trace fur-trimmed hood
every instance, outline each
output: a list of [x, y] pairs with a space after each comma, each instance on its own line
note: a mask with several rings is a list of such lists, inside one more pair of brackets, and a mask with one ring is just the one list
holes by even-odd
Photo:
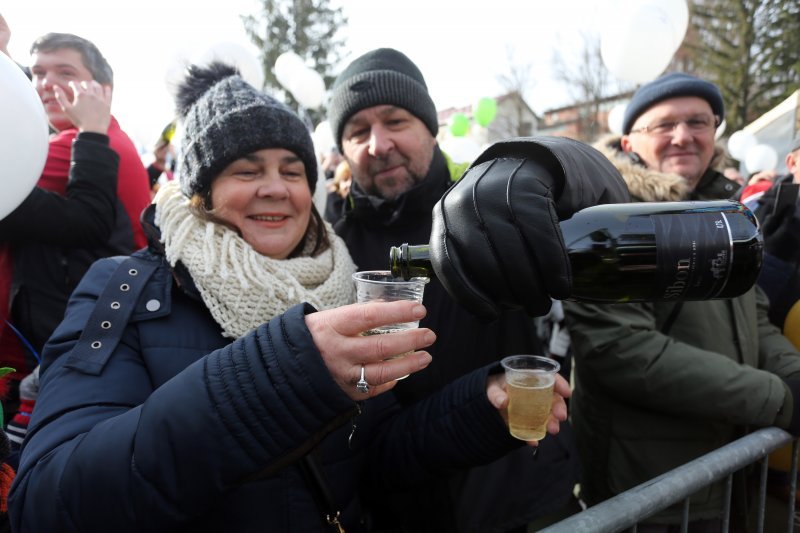
[[[651, 202], [658, 201], [680, 201], [689, 199], [692, 193], [684, 178], [676, 174], [663, 173], [637, 164], [621, 150], [621, 136], [613, 134], [609, 134], [600, 138], [593, 146], [607, 157], [621, 174], [632, 196], [641, 201]], [[714, 155], [709, 166], [714, 169], [716, 165], [724, 156], [724, 151], [719, 147], [715, 147]]]

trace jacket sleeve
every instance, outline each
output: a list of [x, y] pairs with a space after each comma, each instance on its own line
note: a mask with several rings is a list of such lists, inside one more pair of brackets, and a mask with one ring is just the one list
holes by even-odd
[[451, 473], [456, 470], [488, 463], [523, 445], [522, 441], [511, 437], [507, 425], [485, 395], [488, 373], [501, 371], [499, 365], [495, 363], [474, 371], [445, 386], [442, 390], [401, 411], [395, 416], [387, 416], [370, 448], [368, 475], [370, 484], [385, 490], [403, 490]]
[[36, 186], [15, 210], [0, 221], [0, 241], [28, 241], [72, 247], [83, 247], [103, 244], [109, 239], [115, 223], [117, 178], [119, 157], [109, 146], [109, 138], [105, 135], [87, 132], [78, 134], [72, 146], [72, 162], [65, 196]]
[[[743, 364], [723, 354], [676, 340], [658, 331], [652, 304], [593, 305], [563, 302], [579, 375], [588, 376], [604, 393], [620, 402], [634, 402], [640, 406], [665, 413], [718, 420], [733, 424], [767, 426], [772, 425], [786, 393], [780, 377], [767, 371]], [[721, 333], [708, 331], [707, 336]], [[795, 358], [794, 368], [800, 368]], [[762, 350], [770, 349], [760, 343]], [[696, 302], [685, 302], [685, 306]]]
[[75, 344], [99, 291], [115, 266], [109, 259], [96, 263], [73, 294], [65, 320], [48, 345], [48, 365], [42, 374], [41, 389], [21, 458], [20, 467], [9, 500], [9, 514], [16, 530], [59, 532], [142, 532], [174, 531], [189, 518], [201, 515], [217, 502], [222, 494], [245, 480], [274, 469], [306, 452], [314, 443], [351, 416], [354, 403], [334, 384], [305, 326], [304, 315], [312, 309], [298, 305], [227, 346], [204, 356], [153, 391], [147, 367], [137, 348], [139, 340], [135, 325], [130, 325], [100, 375], [84, 374], [65, 365], [70, 347]]

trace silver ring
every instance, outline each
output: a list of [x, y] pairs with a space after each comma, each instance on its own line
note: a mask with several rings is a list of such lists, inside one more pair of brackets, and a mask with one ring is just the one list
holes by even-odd
[[369, 393], [369, 385], [365, 378], [365, 366], [361, 364], [361, 371], [360, 378], [356, 384], [357, 390], [362, 393], [367, 394]]

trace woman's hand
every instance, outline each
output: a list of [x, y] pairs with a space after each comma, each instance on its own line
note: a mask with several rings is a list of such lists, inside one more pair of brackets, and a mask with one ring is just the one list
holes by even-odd
[[102, 85], [95, 80], [78, 82], [70, 81], [69, 85], [73, 93], [72, 101], [70, 101], [63, 89], [57, 85], [54, 86], [55, 98], [72, 123], [82, 132], [91, 132], [107, 134], [111, 118], [110, 112], [112, 91], [110, 86]]
[[[383, 393], [394, 387], [397, 379], [425, 368], [432, 359], [429, 353], [417, 350], [430, 346], [436, 339], [435, 333], [428, 328], [415, 328], [387, 334], [362, 336], [362, 332], [378, 327], [396, 323], [416, 321], [425, 316], [426, 311], [423, 305], [409, 301], [359, 303], [306, 315], [305, 321], [330, 373], [343, 392], [354, 400], [363, 400]], [[368, 384], [368, 392], [363, 392], [356, 387], [361, 378], [362, 366], [364, 367], [364, 378]], [[404, 354], [401, 358], [389, 359], [398, 354]]]
[[[552, 435], [556, 435], [559, 431], [560, 427], [560, 422], [567, 420], [567, 408], [565, 399], [570, 397], [572, 393], [569, 384], [560, 374], [556, 374], [553, 395], [551, 411], [547, 425], [547, 432]], [[488, 377], [486, 393], [489, 400], [492, 404], [500, 413], [507, 425], [508, 423], [508, 415], [507, 411], [508, 403], [508, 395], [506, 391], [506, 382], [504, 373], [494, 374]], [[529, 446], [538, 446], [538, 441], [533, 440], [527, 442]]]

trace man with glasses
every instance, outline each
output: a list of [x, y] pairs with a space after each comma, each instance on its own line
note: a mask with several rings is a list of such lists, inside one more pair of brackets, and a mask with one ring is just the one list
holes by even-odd
[[[623, 125], [623, 134], [620, 144], [623, 152], [639, 160], [641, 165], [656, 171], [681, 176], [690, 190], [698, 187], [703, 190], [714, 181], [725, 178], [713, 169], [712, 161], [715, 155], [715, 131], [724, 116], [724, 108], [721, 95], [716, 86], [710, 83], [682, 73], [671, 73], [641, 87], [634, 95], [626, 110]], [[716, 186], [723, 185], [722, 191], [711, 193], [712, 198], [729, 197], [735, 190], [734, 186], [726, 181], [719, 181]], [[728, 189], [724, 185], [732, 185]]]
[[[576, 382], [571, 408], [584, 474], [581, 484], [581, 496], [590, 506], [656, 477], [741, 437], [748, 429], [776, 425], [798, 434], [800, 415], [800, 355], [767, 317], [767, 298], [756, 288], [735, 299], [677, 303], [665, 302], [632, 304], [594, 305], [564, 302], [565, 318], [571, 336]], [[634, 200], [649, 202], [729, 198], [739, 187], [714, 168], [722, 153], [715, 148], [715, 129], [726, 113], [719, 89], [712, 83], [681, 73], [670, 73], [638, 88], [625, 112], [622, 138], [604, 138], [596, 145], [620, 171]], [[720, 531], [724, 482], [703, 488], [691, 498], [689, 532]], [[661, 512], [639, 526], [638, 532], [674, 532], [682, 517], [681, 504]], [[732, 525], [746, 524], [743, 505], [747, 487], [737, 479], [734, 484]]]

